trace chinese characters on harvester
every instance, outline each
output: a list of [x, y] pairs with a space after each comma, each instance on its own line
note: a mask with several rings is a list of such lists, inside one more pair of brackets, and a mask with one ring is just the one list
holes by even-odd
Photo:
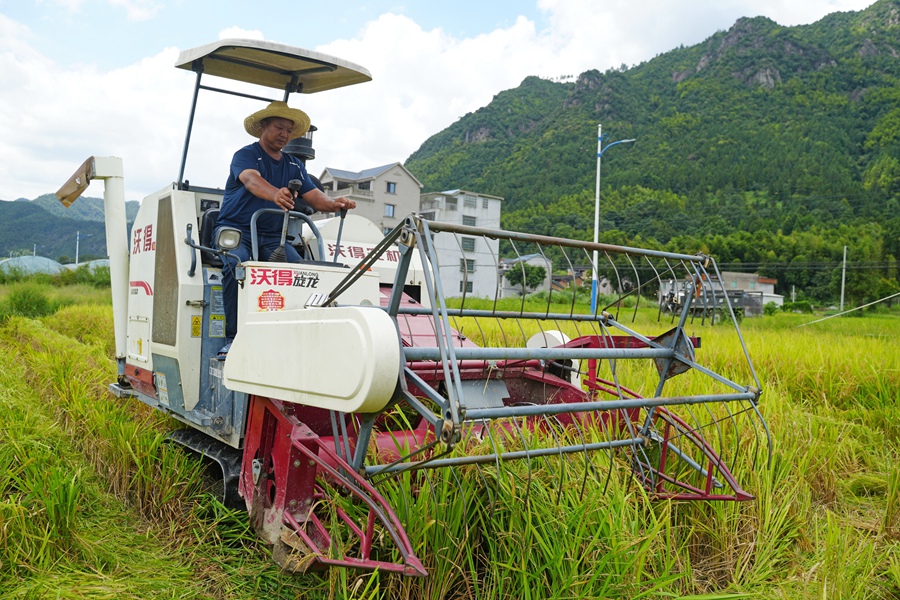
[[155, 250], [155, 243], [152, 238], [153, 236], [153, 224], [149, 224], [144, 227], [136, 229], [133, 232], [132, 255]]
[[[342, 245], [338, 253], [340, 257], [358, 259], [362, 259], [374, 248], [365, 248], [360, 246]], [[400, 253], [399, 250], [386, 250], [378, 259], [379, 261], [398, 262]], [[335, 244], [328, 244], [328, 254], [333, 257], [335, 252]]]
[[315, 272], [303, 271], [295, 271], [291, 269], [269, 268], [252, 268], [250, 272], [250, 285], [290, 286], [297, 287], [317, 288], [319, 281], [319, 274]]
[[[250, 270], [250, 285], [283, 286], [318, 288], [319, 276], [317, 272], [298, 270], [286, 268], [265, 268], [255, 267]], [[346, 245], [339, 249], [338, 255], [345, 258], [358, 259], [364, 258], [372, 249], [360, 246]], [[399, 250], [388, 250], [378, 257], [378, 261], [395, 262], [399, 261], [400, 254]], [[330, 255], [334, 256], [335, 244], [328, 244]]]

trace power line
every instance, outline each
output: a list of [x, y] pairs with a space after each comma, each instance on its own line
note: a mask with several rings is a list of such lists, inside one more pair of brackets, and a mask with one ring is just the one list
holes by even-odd
[[799, 327], [809, 325], [847, 314], [856, 310], [859, 310], [890, 299], [900, 296], [900, 292], [858, 307], [819, 319], [803, 324], [796, 326]]

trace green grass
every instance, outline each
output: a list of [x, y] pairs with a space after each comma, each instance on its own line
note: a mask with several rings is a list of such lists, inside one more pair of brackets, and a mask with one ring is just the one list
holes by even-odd
[[[900, 318], [882, 312], [799, 327], [815, 317], [785, 313], [743, 321], [742, 328], [764, 388], [761, 407], [775, 438], [771, 469], [758, 462], [752, 439], [740, 439], [734, 473], [757, 500], [743, 503], [650, 502], [620, 468], [608, 482], [582, 478], [558, 459], [441, 472], [414, 481], [407, 475], [379, 487], [400, 516], [431, 577], [423, 580], [343, 570], [301, 576], [281, 574], [250, 531], [245, 514], [230, 512], [204, 493], [197, 466], [161, 440], [173, 423], [136, 401], [114, 399], [105, 388], [114, 378], [111, 308], [91, 295], [91, 289], [21, 288], [21, 281], [0, 291], [0, 307], [12, 307], [15, 294], [44, 294], [51, 312], [29, 316], [9, 309], [0, 327], [0, 498], [0, 589], [4, 598], [643, 598], [900, 598], [900, 380]], [[742, 351], [730, 340], [727, 327], [700, 327], [699, 320], [688, 332], [704, 338], [698, 356], [713, 368], [743, 381]], [[638, 328], [662, 332], [671, 327], [650, 308], [638, 310]], [[687, 374], [672, 380], [673, 389], [701, 393], [701, 379]], [[633, 307], [619, 318], [629, 325]]]
[[106, 385], [115, 378], [114, 366], [102, 344], [82, 343], [55, 330], [69, 330], [72, 321], [90, 323], [98, 316], [96, 306], [69, 307], [43, 321], [11, 316], [0, 330], [0, 406], [5, 416], [0, 440], [0, 587], [3, 598], [157, 598], [255, 597], [272, 593], [294, 598], [301, 590], [322, 585], [282, 578], [264, 550], [247, 531], [245, 515], [229, 512], [203, 493], [199, 466], [179, 450], [161, 442], [172, 423], [139, 403], [117, 400], [106, 393]]

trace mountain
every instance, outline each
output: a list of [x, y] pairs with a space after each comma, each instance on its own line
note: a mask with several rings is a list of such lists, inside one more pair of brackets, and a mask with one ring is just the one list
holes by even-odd
[[[36, 253], [63, 262], [75, 261], [76, 245], [80, 261], [106, 256], [105, 228], [102, 198], [81, 197], [68, 208], [63, 207], [53, 194], [47, 194], [30, 201], [22, 199], [12, 202], [0, 202], [0, 258], [16, 255]], [[129, 201], [126, 205], [126, 218], [129, 224], [134, 220], [139, 206], [139, 202]]]
[[[812, 25], [785, 28], [763, 17], [739, 19], [729, 31], [719, 32], [697, 46], [677, 49], [630, 69], [583, 72], [575, 83], [554, 83], [529, 76], [518, 88], [499, 93], [488, 106], [469, 114], [425, 142], [405, 163], [429, 191], [465, 187], [505, 197], [508, 211], [592, 188], [596, 171], [596, 123], [616, 139], [637, 138], [637, 144], [604, 155], [603, 184], [610, 186], [638, 185], [690, 195], [730, 189], [764, 191], [783, 197], [798, 194], [859, 194], [889, 166], [894, 167], [900, 145], [894, 130], [900, 119], [900, 0], [881, 0], [863, 12], [833, 14]], [[897, 177], [877, 184], [892, 191], [900, 185]]]
[[[880, 0], [862, 12], [834, 13], [811, 25], [784, 27], [764, 17], [743, 18], [697, 45], [678, 48], [631, 68], [586, 71], [570, 84], [530, 77], [427, 140], [404, 164], [431, 191], [461, 188], [504, 197], [503, 228], [592, 240], [598, 122], [612, 141], [635, 137], [636, 143], [619, 145], [602, 155], [600, 215], [602, 236], [608, 242], [653, 244], [680, 251], [709, 251], [734, 268], [761, 272], [779, 278], [779, 292], [789, 293], [793, 284], [817, 298], [834, 297], [838, 283], [831, 274], [845, 244], [870, 266], [868, 274], [856, 273], [861, 296], [877, 288], [881, 277], [897, 285], [900, 240], [900, 0]], [[815, 267], [786, 269], [798, 256]]]

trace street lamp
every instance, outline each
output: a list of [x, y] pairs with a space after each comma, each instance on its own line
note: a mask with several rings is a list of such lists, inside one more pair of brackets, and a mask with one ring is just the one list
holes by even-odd
[[[607, 136], [602, 135], [602, 126], [598, 123], [597, 165], [596, 176], [595, 201], [594, 228], [594, 235], [593, 240], [594, 244], [598, 244], [599, 228], [599, 205], [600, 183], [601, 161], [602, 154], [616, 144], [635, 142], [635, 139], [618, 140], [602, 148], [602, 142]], [[597, 304], [598, 282], [598, 252], [595, 248], [593, 252], [593, 266], [591, 300], [591, 314], [596, 313]]]

